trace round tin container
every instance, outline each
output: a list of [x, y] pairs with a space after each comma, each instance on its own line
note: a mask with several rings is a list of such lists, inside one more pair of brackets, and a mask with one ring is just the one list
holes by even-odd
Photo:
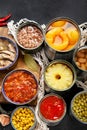
[[[21, 114], [24, 114], [20, 112], [19, 114], [19, 110], [22, 109], [29, 109], [32, 113], [34, 115], [33, 119], [34, 117], [34, 124], [28, 129], [30, 130], [34, 130], [37, 122], [36, 119], [35, 113], [33, 109], [31, 107], [25, 106], [21, 106], [19, 107], [18, 107], [12, 112], [11, 117], [11, 124], [14, 129], [14, 130], [18, 130], [15, 128], [15, 126], [13, 122], [14, 121], [13, 118], [14, 115], [17, 114], [18, 114], [17, 117], [20, 117], [20, 116], [21, 115], [21, 118], [23, 116], [25, 115], [22, 115]], [[30, 123], [31, 124], [31, 120], [29, 123], [29, 121], [27, 117], [26, 118], [28, 121], [28, 125]], [[24, 120], [22, 119], [21, 119], [22, 122]], [[18, 125], [20, 122], [19, 120]], [[20, 118], [18, 119], [20, 120]], [[16, 112], [17, 112], [18, 113], [16, 113]], [[16, 118], [16, 117], [15, 116], [15, 118]], [[23, 117], [23, 118], [24, 118], [25, 117]], [[16, 123], [16, 125], [17, 125], [17, 124]], [[23, 125], [23, 127], [24, 127], [24, 126]]]
[[61, 50], [56, 50], [51, 47], [50, 46], [47, 41], [46, 39], [46, 35], [45, 38], [45, 52], [47, 56], [50, 60], [59, 59], [71, 60], [71, 59], [73, 56], [74, 49], [76, 48], [78, 44], [80, 39], [80, 34], [81, 36], [80, 31], [78, 24], [74, 21], [72, 19], [63, 17], [58, 17], [60, 18], [56, 18], [50, 21], [46, 26], [45, 35], [47, 33], [48, 29], [52, 23], [56, 22], [57, 21], [65, 21], [69, 23], [74, 26], [77, 30], [79, 35], [78, 41], [76, 42], [74, 47], [72, 49], [64, 51], [65, 50], [59, 51]]
[[[62, 60], [55, 60], [50, 63], [49, 64], [46, 68], [44, 74], [44, 78], [46, 86], [51, 90], [48, 91], [53, 91], [59, 93], [59, 94], [63, 94], [64, 93], [72, 88], [76, 81], [76, 73], [74, 68], [72, 64], [71, 65], [68, 61]], [[65, 70], [67, 67], [68, 71], [65, 72]], [[67, 75], [68, 79], [66, 79], [66, 77]], [[65, 74], [68, 73], [69, 73], [69, 75]], [[48, 78], [52, 77], [51, 79]], [[56, 68], [53, 67], [57, 66], [56, 67]], [[61, 67], [59, 66], [62, 65]], [[65, 80], [64, 78], [65, 76]], [[49, 79], [49, 81], [47, 80]], [[65, 82], [66, 80], [67, 82]], [[69, 84], [67, 83], [69, 82]], [[64, 84], [66, 83], [66, 85]], [[69, 80], [70, 79], [72, 80]], [[67, 85], [68, 84], [68, 87]]]
[[[57, 125], [62, 121], [66, 114], [67, 107], [65, 102], [63, 98], [59, 95], [52, 93], [46, 95], [40, 100], [39, 105], [39, 107], [38, 112], [40, 117], [43, 122], [44, 122], [49, 126], [56, 126]], [[42, 110], [42, 108], [45, 113], [45, 116], [43, 115]], [[52, 116], [53, 115], [55, 119], [52, 119]], [[51, 119], [49, 118], [50, 116], [51, 118]], [[50, 103], [49, 101], [50, 99]], [[43, 108], [44, 106], [44, 110]], [[59, 114], [60, 113], [62, 114]]]
[[81, 123], [85, 125], [87, 125], [87, 119], [86, 115], [87, 111], [87, 101], [86, 103], [87, 99], [87, 91], [82, 91], [78, 93], [73, 97], [73, 98], [71, 102], [70, 109], [70, 114], [73, 119], [75, 119]]
[[[0, 40], [2, 40], [0, 41], [1, 42], [1, 44], [5, 45], [6, 44], [8, 43], [9, 45], [12, 45], [14, 48], [15, 49], [15, 58], [14, 58], [14, 61], [12, 61], [13, 62], [6, 66], [1, 68], [0, 68], [0, 72], [7, 72], [11, 70], [15, 67], [18, 61], [18, 57], [19, 57], [19, 50], [17, 44], [13, 41], [10, 39], [6, 37], [0, 36]], [[6, 52], [7, 51], [6, 47], [4, 50], [2, 50], [2, 46], [1, 46], [1, 52], [0, 52], [1, 55], [3, 53], [5, 55], [5, 53], [8, 53]], [[11, 46], [11, 48], [8, 47], [10, 50], [8, 50], [10, 54], [10, 51], [12, 51], [14, 53]], [[5, 60], [6, 60], [5, 57], [3, 56], [3, 58], [1, 57], [1, 59], [0, 60], [4, 59]], [[9, 54], [6, 54], [10, 56]], [[6, 42], [8, 42], [6, 43]], [[2, 42], [1, 42], [2, 41]], [[7, 58], [7, 57], [6, 58]]]
[[[16, 29], [15, 30], [15, 39], [19, 47], [26, 53], [34, 53], [38, 51], [42, 48], [42, 46], [44, 39], [44, 35], [43, 30], [40, 24], [32, 20], [24, 19], [22, 20], [20, 20], [18, 25]], [[37, 28], [37, 29], [41, 31], [42, 37], [42, 41], [38, 46], [29, 48], [30, 47], [26, 48], [28, 47], [25, 47], [19, 43], [18, 38], [18, 32], [23, 28], [28, 26], [32, 26], [33, 28], [33, 26]], [[25, 38], [25, 40], [26, 40], [26, 39]]]
[[[82, 68], [78, 65], [77, 65], [76, 61], [77, 63], [76, 58], [77, 52], [78, 54], [78, 58], [79, 56], [80, 60], [84, 60], [82, 62], [84, 62], [85, 57], [86, 57], [87, 53], [86, 51], [86, 54], [85, 52], [83, 56], [82, 54], [80, 58], [80, 54], [78, 52], [85, 50], [87, 50], [87, 46], [85, 45], [86, 46], [82, 46], [75, 49], [73, 56], [73, 63], [75, 67], [77, 75], [77, 79], [83, 81], [84, 83], [87, 79], [87, 70], [86, 70]], [[87, 61], [83, 64], [84, 63], [81, 63], [84, 65], [85, 64], [86, 67]], [[86, 58], [86, 59], [87, 59], [87, 58]], [[83, 67], [84, 67], [84, 66], [83, 66]]]
[[[10, 103], [16, 105], [24, 105], [29, 103], [36, 99], [38, 91], [38, 82], [35, 76], [30, 71], [23, 69], [15, 69], [17, 70], [13, 70], [7, 74], [4, 78], [2, 82], [2, 93], [5, 99]], [[6, 89], [5, 91], [5, 87], [7, 80], [9, 80], [8, 78], [10, 78], [10, 81], [7, 83]], [[31, 86], [29, 86], [31, 83], [33, 90], [33, 93], [30, 89], [31, 89]], [[33, 88], [32, 80], [35, 86], [36, 84], [36, 86], [37, 87]], [[9, 97], [7, 93], [9, 92], [11, 94], [10, 97]], [[30, 80], [32, 81], [29, 81], [29, 75], [31, 78]], [[26, 100], [21, 102], [21, 97], [23, 101], [24, 99]], [[34, 94], [32, 96], [30, 93], [30, 92]], [[27, 89], [23, 89], [26, 88], [26, 87], [28, 86], [28, 88]], [[15, 87], [15, 82], [17, 83]], [[28, 81], [28, 85], [26, 84]], [[8, 86], [9, 84], [9, 88], [8, 90]], [[14, 79], [14, 80], [11, 79], [15, 78]], [[16, 98], [16, 100], [13, 99]], [[34, 92], [35, 91], [36, 89], [36, 92]], [[22, 77], [22, 81], [21, 79]], [[13, 91], [12, 89], [13, 87]], [[26, 97], [27, 95], [28, 97]], [[27, 98], [27, 100], [25, 99]]]

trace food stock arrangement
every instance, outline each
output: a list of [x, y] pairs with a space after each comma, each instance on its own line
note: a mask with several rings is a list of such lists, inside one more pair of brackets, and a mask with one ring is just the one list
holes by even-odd
[[72, 116], [79, 122], [87, 126], [87, 49], [86, 36], [87, 32], [86, 28], [87, 24], [78, 25], [75, 21], [69, 18], [63, 17], [59, 17], [52, 20], [46, 25], [41, 25], [37, 22], [26, 18], [21, 19], [20, 21], [16, 23], [12, 20], [9, 22], [6, 21], [11, 17], [11, 13], [5, 17], [0, 19], [0, 78], [0, 85], [1, 89], [0, 96], [0, 103], [8, 104], [9, 106], [13, 105], [14, 109], [10, 113], [6, 113], [3, 109], [1, 104], [0, 124], [4, 127], [11, 124], [12, 128], [16, 130], [49, 130], [49, 126], [53, 126], [57, 125], [62, 121], [65, 116], [67, 112], [67, 102], [62, 95], [69, 93], [71, 89], [74, 89], [74, 85], [77, 87], [81, 87], [82, 91], [74, 95], [71, 101], [70, 106], [70, 116]]

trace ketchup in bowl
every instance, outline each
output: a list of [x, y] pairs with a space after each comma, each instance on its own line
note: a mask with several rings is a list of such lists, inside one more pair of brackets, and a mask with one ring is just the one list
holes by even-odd
[[48, 125], [56, 125], [57, 124], [62, 120], [65, 115], [66, 111], [66, 105], [64, 100], [61, 96], [54, 94], [48, 94], [40, 101], [39, 108], [39, 114], [42, 120], [46, 122]]

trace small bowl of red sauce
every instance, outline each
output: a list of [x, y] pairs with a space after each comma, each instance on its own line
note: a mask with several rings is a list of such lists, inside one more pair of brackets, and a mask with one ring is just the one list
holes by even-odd
[[48, 94], [44, 96], [41, 100], [39, 104], [39, 115], [42, 120], [43, 121], [49, 126], [54, 126], [58, 124], [59, 124], [60, 120], [61, 122], [64, 117], [66, 113], [66, 104], [64, 100], [61, 96], [57, 95], [58, 94], [50, 93], [52, 94]]
[[16, 69], [18, 70], [14, 70], [8, 73], [5, 77], [2, 82], [2, 93], [5, 99], [9, 102], [16, 105], [22, 105], [27, 104], [34, 100], [36, 98], [38, 89], [38, 83], [35, 77], [32, 73], [27, 70], [23, 69]]

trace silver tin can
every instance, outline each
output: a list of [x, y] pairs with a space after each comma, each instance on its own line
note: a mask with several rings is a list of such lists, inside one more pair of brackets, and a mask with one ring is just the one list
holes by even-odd
[[[59, 60], [61, 59], [57, 60], [54, 60], [47, 65], [44, 72], [44, 78], [45, 86], [48, 87], [49, 92], [53, 92], [61, 95], [61, 96], [69, 92], [69, 90], [70, 92], [73, 87], [76, 81], [77, 75], [76, 77], [76, 72], [74, 66], [72, 64], [65, 60]], [[61, 79], [67, 77], [64, 75], [64, 77], [63, 76], [63, 74], [61, 74], [65, 72], [59, 72], [58, 73], [58, 68], [57, 66], [54, 73], [52, 66], [53, 67], [58, 64], [59, 64], [63, 65], [67, 67], [67, 69], [71, 70], [73, 78], [72, 83], [70, 85], [69, 84], [67, 88], [63, 88], [59, 89], [58, 86], [63, 86], [61, 85], [60, 84], [60, 80], [62, 84], [63, 83], [65, 85], [64, 81], [61, 81], [63, 80]], [[50, 72], [52, 72], [50, 75], [51, 78], [52, 76], [52, 81], [55, 82], [57, 82], [57, 88], [53, 88], [54, 85], [52, 85], [56, 83], [51, 83], [51, 84], [50, 86], [48, 82], [49, 82], [51, 81], [47, 81], [46, 77], [46, 73], [47, 73], [49, 68], [50, 68]], [[53, 78], [55, 78], [55, 81], [53, 81]], [[62, 65], [62, 69], [63, 71], [63, 67]], [[69, 78], [70, 80], [70, 75]], [[59, 70], [60, 71], [60, 68]]]
[[[21, 19], [19, 22], [18, 21], [15, 25], [13, 21], [9, 22], [8, 24], [9, 32], [14, 38], [16, 42], [20, 48], [22, 50], [26, 53], [35, 53], [39, 51], [39, 49], [40, 51], [43, 45], [44, 39], [44, 32], [41, 26], [38, 22], [24, 18], [25, 19]], [[20, 42], [19, 42], [18, 38], [18, 34], [20, 30], [26, 27], [29, 27], [30, 25], [31, 31], [29, 32], [29, 29], [27, 29], [23, 32], [22, 33], [22, 37], [23, 35], [22, 39], [22, 41], [21, 39], [22, 43]], [[34, 41], [32, 42], [30, 43], [32, 47], [25, 47], [25, 44], [28, 44], [29, 46], [29, 40], [28, 42], [30, 33], [31, 32], [32, 33], [33, 33], [30, 39], [32, 41], [33, 37], [34, 39]], [[36, 30], [34, 29], [36, 26], [37, 30], [38, 28], [37, 33], [39, 29], [39, 31], [40, 31], [38, 35], [39, 35], [39, 36], [35, 36], [34, 37], [35, 31], [33, 32], [32, 30]], [[39, 37], [39, 40], [42, 40], [41, 41], [37, 46], [34, 46], [32, 45], [37, 43], [37, 38]], [[26, 41], [25, 42], [23, 40], [23, 36], [24, 38], [24, 40], [28, 40]], [[26, 34], [25, 38], [24, 36], [25, 34], [26, 32]], [[41, 32], [42, 35], [40, 36], [40, 35]], [[23, 43], [23, 42], [25, 43], [23, 45]], [[40, 39], [40, 37], [42, 38]], [[32, 28], [33, 26], [33, 29]]]
[[57, 21], [64, 21], [62, 20], [66, 21], [71, 24], [77, 29], [79, 36], [79, 38], [77, 42], [73, 48], [69, 50], [63, 51], [56, 50], [49, 46], [49, 45], [46, 40], [46, 35], [45, 37], [45, 51], [46, 55], [50, 60], [59, 59], [71, 60], [71, 59], [73, 55], [74, 49], [77, 47], [80, 40], [80, 38], [81, 34], [80, 29], [77, 23], [71, 19], [69, 18], [61, 17], [57, 17], [59, 18], [56, 18], [50, 21], [46, 26], [45, 33], [46, 34], [46, 33], [48, 30], [48, 29], [52, 23], [56, 22]]
[[[87, 66], [86, 69], [80, 68], [82, 67], [78, 65], [77, 62], [76, 57], [77, 53], [84, 50], [85, 51], [86, 49], [86, 53], [84, 53], [84, 57], [82, 54], [81, 58], [79, 53], [78, 55], [80, 59], [78, 60], [82, 60], [82, 59], [85, 60], [86, 60], [86, 62], [84, 64], [84, 65], [87, 64], [87, 59], [87, 58], [85, 59], [85, 58], [87, 54], [87, 46], [85, 45], [83, 46], [81, 46], [77, 48], [74, 50], [73, 59], [73, 64], [76, 70], [77, 78], [79, 80], [85, 82], [87, 79]], [[83, 65], [83, 63], [81, 64]], [[83, 62], [84, 62], [84, 61], [83, 61]]]
[[[47, 124], [48, 126], [55, 126], [58, 125], [59, 123], [62, 122], [63, 119], [64, 119], [65, 116], [66, 116], [66, 112], [67, 112], [67, 106], [65, 100], [63, 99], [63, 97], [58, 94], [55, 94], [55, 93], [50, 93], [50, 94], [47, 94], [40, 100], [40, 102], [39, 101], [38, 114], [41, 120]], [[64, 111], [60, 118], [53, 120], [48, 118], [48, 117], [47, 118], [46, 117], [44, 117], [44, 115], [42, 114], [41, 110], [40, 110], [41, 104], [46, 101], [46, 104], [48, 106], [49, 102], [48, 100], [49, 98], [55, 98], [56, 97], [57, 99], [62, 100], [63, 105], [62, 106], [64, 105]], [[51, 102], [51, 106], [50, 106], [50, 109], [49, 108], [46, 110], [46, 113], [48, 113], [47, 117], [50, 113], [49, 112], [51, 112], [53, 110], [54, 111], [54, 108], [57, 107], [53, 105], [55, 103], [55, 100], [54, 100], [54, 103], [53, 102]], [[53, 105], [54, 107], [53, 108], [51, 107]], [[57, 103], [57, 100], [56, 100], [56, 103]], [[50, 111], [50, 110], [52, 110]], [[52, 100], [52, 99], [51, 99]], [[46, 100], [47, 100], [47, 101]], [[61, 105], [60, 106], [61, 106]], [[45, 106], [44, 106], [45, 107]], [[62, 108], [61, 108], [62, 109]], [[57, 110], [58, 111], [58, 110]]]
[[87, 111], [87, 102], [86, 102], [87, 100], [86, 96], [87, 98], [87, 91], [82, 91], [80, 92], [79, 92], [72, 98], [70, 106], [70, 113], [69, 113], [73, 120], [75, 120], [83, 124], [83, 125], [87, 125], [87, 119], [86, 115]]

